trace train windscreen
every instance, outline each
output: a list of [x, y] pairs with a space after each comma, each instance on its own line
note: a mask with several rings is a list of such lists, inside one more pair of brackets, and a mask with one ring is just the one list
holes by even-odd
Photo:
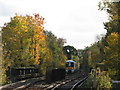
[[66, 63], [66, 67], [68, 67], [68, 63]]
[[72, 61], [71, 63], [71, 67], [74, 67], [74, 63]]

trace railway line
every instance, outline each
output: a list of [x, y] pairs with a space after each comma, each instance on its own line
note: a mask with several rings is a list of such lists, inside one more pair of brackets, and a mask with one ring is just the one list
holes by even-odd
[[[77, 65], [75, 61], [71, 60], [67, 60], [69, 61], [66, 61], [66, 66], [65, 70], [64, 68], [54, 68], [56, 69], [48, 68], [46, 70], [46, 74], [45, 76], [41, 76], [39, 72], [40, 72], [37, 66], [32, 67], [28, 67], [24, 68], [25, 67], [17, 68], [12, 68], [11, 66], [9, 70], [8, 68], [8, 72], [10, 75], [9, 74], [10, 78], [10, 79], [13, 83], [0, 87], [0, 89], [5, 90], [7, 89], [12, 90], [31, 90], [35, 89], [44, 90], [53, 90], [60, 89], [58, 90], [64, 89], [73, 90], [78, 87], [80, 88], [80, 87], [84, 82], [87, 78], [88, 77], [87, 73], [86, 73], [81, 70], [81, 71], [79, 70]], [[19, 80], [21, 80], [23, 81], [18, 81]], [[24, 80], [21, 79], [26, 79]], [[16, 82], [17, 80], [18, 82]]]
[[19, 81], [19, 82], [4, 86], [5, 87], [0, 88], [2, 90], [7, 90], [5, 89], [10, 90], [32, 90], [36, 89], [37, 90], [37, 89], [42, 90], [59, 90], [63, 89], [74, 90], [76, 88], [80, 88], [80, 87], [84, 82], [87, 78], [89, 76], [84, 72], [78, 72], [71, 74], [67, 74], [65, 78], [65, 79], [58, 81], [52, 82], [54, 83], [48, 84], [46, 82], [45, 77], [33, 78], [32, 79]]
[[43, 77], [39, 77], [37, 78], [33, 78], [20, 81], [13, 83], [5, 85], [0, 87], [0, 90], [22, 90], [30, 86], [35, 83], [43, 80]]
[[81, 77], [73, 79], [74, 80], [69, 80], [69, 81], [64, 83], [62, 82], [61, 84], [57, 85], [54, 87], [49, 90], [63, 90], [61, 89], [70, 90], [75, 90], [77, 87], [77, 89], [82, 87], [80, 86], [87, 80], [88, 76], [86, 76], [83, 78]]
[[81, 79], [81, 78], [67, 81], [65, 82], [61, 82], [63, 83], [58, 84], [55, 86], [51, 88], [47, 88], [47, 89], [54, 90], [63, 90], [61, 89], [70, 90], [75, 90], [77, 87], [77, 89], [82, 87], [79, 87], [82, 85], [87, 78], [86, 76], [85, 78]]
[[28, 90], [38, 89], [43, 90], [59, 90], [64, 89], [73, 90], [77, 87], [79, 87], [80, 89], [80, 87], [84, 82], [87, 78], [88, 76], [83, 72], [76, 72], [78, 73], [67, 75], [66, 74], [66, 78], [64, 80], [58, 81], [55, 82], [50, 84], [46, 84], [44, 80], [36, 83], [25, 89]]

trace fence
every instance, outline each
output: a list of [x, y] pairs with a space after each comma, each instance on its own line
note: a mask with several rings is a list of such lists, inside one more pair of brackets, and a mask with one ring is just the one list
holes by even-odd
[[113, 87], [113, 89], [116, 88], [116, 90], [120, 90], [120, 81], [112, 81]]
[[21, 80], [30, 78], [39, 77], [40, 76], [40, 72], [39, 67], [9, 67], [7, 71], [7, 74], [8, 78], [11, 82], [15, 82]]

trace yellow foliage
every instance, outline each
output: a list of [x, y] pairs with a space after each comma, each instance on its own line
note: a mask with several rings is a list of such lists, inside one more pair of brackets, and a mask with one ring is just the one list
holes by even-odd
[[[10, 59], [11, 61], [9, 63], [13, 61], [13, 65], [25, 65], [29, 64], [27, 62], [30, 62], [30, 64], [39, 64], [40, 53], [39, 55], [41, 44], [42, 46], [42, 41], [45, 41], [45, 35], [43, 33], [44, 29], [43, 25], [44, 19], [38, 14], [33, 15], [35, 16], [28, 16], [30, 15], [23, 16], [16, 14], [16, 16], [10, 19], [12, 20], [8, 23], [7, 23], [5, 27], [3, 27], [3, 45], [4, 43], [3, 51], [5, 55], [5, 57], [11, 58]], [[7, 63], [7, 59], [8, 58], [4, 58], [6, 61], [6, 63]], [[10, 52], [10, 54], [7, 54], [7, 52]], [[6, 54], [5, 52], [6, 49]], [[5, 64], [7, 65], [8, 65], [8, 64]], [[8, 50], [10, 51], [7, 51]], [[11, 60], [12, 59], [14, 60]], [[28, 60], [29, 58], [29, 61]]]
[[117, 33], [111, 33], [111, 35], [107, 37], [107, 42], [109, 46], [107, 46], [104, 48], [106, 55], [108, 52], [109, 57], [110, 55], [114, 55], [117, 56], [115, 54], [119, 55], [117, 54], [120, 53], [118, 50], [119, 50], [119, 41], [120, 35]]
[[112, 33], [107, 37], [106, 41], [107, 39], [108, 47], [107, 45], [104, 49], [106, 58], [105, 63], [110, 70], [108, 71], [110, 71], [110, 75], [115, 75], [117, 72], [119, 65], [118, 63], [120, 62], [120, 56], [119, 58], [120, 54], [120, 48], [119, 50], [120, 46], [120, 34], [116, 33]]
[[107, 37], [107, 41], [109, 45], [109, 46], [113, 46], [118, 44], [119, 40], [119, 34], [117, 33], [111, 33], [111, 35]]

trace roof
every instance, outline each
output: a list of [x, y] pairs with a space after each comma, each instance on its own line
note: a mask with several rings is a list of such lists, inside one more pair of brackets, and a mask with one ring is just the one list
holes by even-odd
[[76, 61], [70, 60], [65, 61], [68, 62], [74, 62]]

